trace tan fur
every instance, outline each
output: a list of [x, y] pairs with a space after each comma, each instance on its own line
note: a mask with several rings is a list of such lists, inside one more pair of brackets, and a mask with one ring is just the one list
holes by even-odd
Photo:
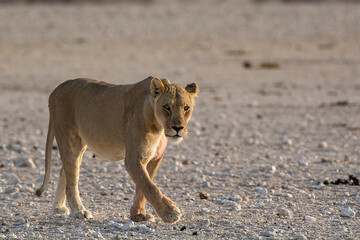
[[58, 86], [50, 95], [49, 102], [50, 119], [46, 146], [45, 175], [43, 186], [35, 193], [39, 196], [45, 191], [50, 175], [52, 141], [56, 138], [63, 165], [61, 171], [53, 205], [54, 213], [69, 213], [66, 204], [66, 199], [70, 207], [72, 216], [80, 218], [92, 218], [91, 212], [85, 209], [81, 201], [78, 188], [79, 172], [83, 154], [88, 146], [97, 156], [113, 161], [125, 160], [125, 167], [136, 185], [136, 191], [133, 204], [130, 211], [132, 221], [142, 221], [153, 220], [152, 216], [145, 211], [145, 200], [149, 201], [164, 222], [171, 223], [178, 221], [181, 215], [179, 210], [170, 199], [163, 195], [153, 181], [155, 175], [161, 163], [166, 147], [168, 139], [178, 142], [187, 134], [187, 124], [192, 114], [194, 98], [199, 90], [195, 82], [184, 87], [171, 83], [166, 79], [160, 79], [153, 77], [148, 78], [132, 85], [115, 85], [89, 79], [78, 79], [66, 81]]

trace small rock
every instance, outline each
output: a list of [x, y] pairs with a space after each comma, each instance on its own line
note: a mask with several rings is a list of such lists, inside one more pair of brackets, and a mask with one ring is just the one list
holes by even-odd
[[242, 199], [239, 195], [234, 195], [226, 197], [228, 200], [233, 201], [238, 201]]
[[13, 173], [6, 173], [2, 175], [2, 178], [5, 179], [13, 180], [14, 185], [15, 184], [20, 182], [20, 180], [18, 176]]
[[306, 166], [308, 166], [308, 159], [304, 156], [300, 156], [298, 160], [299, 165]]
[[344, 162], [351, 162], [352, 160], [350, 156], [346, 155], [344, 157]]
[[17, 144], [12, 144], [14, 145], [11, 145], [12, 150], [16, 152], [20, 152], [19, 153], [22, 151], [22, 147], [21, 146]]
[[293, 143], [291, 139], [283, 139], [281, 143], [283, 144], [281, 145], [292, 146], [293, 144]]
[[203, 219], [199, 221], [199, 225], [203, 226], [201, 227], [206, 227], [210, 225], [210, 220], [208, 219]]
[[8, 236], [9, 239], [17, 239], [18, 238], [16, 234], [14, 233], [10, 233]]
[[[194, 215], [190, 212], [187, 212], [183, 214], [184, 219], [188, 221], [192, 221], [194, 219]], [[202, 211], [206, 212], [204, 210], [204, 209]]]
[[238, 204], [234, 202], [227, 199], [222, 199], [221, 202], [221, 204], [227, 207], [231, 207], [233, 211], [234, 210], [241, 210], [241, 206]]
[[312, 222], [316, 221], [316, 218], [308, 215], [307, 214], [304, 218], [304, 220], [310, 222], [311, 221]]
[[294, 197], [293, 196], [293, 195], [289, 193], [285, 194], [285, 197], [289, 199]]
[[277, 212], [277, 215], [280, 217], [287, 217], [292, 218], [293, 214], [291, 210], [284, 208], [279, 208]]
[[34, 189], [31, 187], [30, 187], [25, 185], [20, 188], [20, 192], [31, 192], [29, 193], [34, 192]]
[[273, 230], [269, 231], [267, 231], [260, 234], [261, 236], [268, 237], [274, 237], [276, 234], [277, 233]]
[[355, 212], [349, 207], [347, 207], [343, 209], [340, 214], [341, 217], [351, 217], [355, 216]]
[[200, 199], [205, 199], [206, 200], [210, 199], [209, 195], [202, 192], [200, 192], [199, 195]]
[[25, 223], [17, 226], [19, 228], [23, 228], [28, 229], [30, 227], [30, 223], [28, 222]]
[[345, 205], [347, 203], [347, 199], [345, 198], [342, 199], [336, 204], [341, 205]]
[[328, 147], [328, 146], [327, 142], [323, 141], [321, 141], [318, 146], [319, 148], [323, 149], [327, 149]]
[[271, 174], [274, 174], [277, 170], [276, 166], [272, 165], [274, 166], [271, 166], [271, 171], [270, 169]]
[[135, 227], [135, 223], [132, 221], [131, 221], [127, 223], [122, 226], [121, 229], [125, 231], [128, 231]]
[[21, 157], [14, 160], [14, 165], [17, 167], [23, 167], [36, 168], [36, 167], [35, 163], [34, 163], [32, 158], [27, 158]]
[[244, 201], [249, 201], [250, 200], [248, 196], [245, 195], [242, 199]]
[[26, 194], [22, 192], [17, 192], [15, 193], [11, 196], [15, 199], [23, 199], [27, 197], [27, 194]]
[[262, 187], [255, 187], [253, 191], [254, 191], [261, 194], [267, 194], [268, 192], [266, 188]]
[[296, 236], [295, 239], [296, 240], [307, 240], [307, 237], [301, 234], [300, 234]]
[[138, 224], [136, 227], [136, 228], [139, 232], [144, 234], [145, 233], [154, 232], [155, 230], [146, 226], [147, 225], [142, 224]]
[[324, 188], [326, 186], [322, 183], [319, 183], [316, 187], [315, 185], [315, 189], [320, 190]]
[[255, 206], [262, 206], [264, 204], [262, 203], [264, 202], [260, 201], [256, 203], [255, 202]]
[[17, 192], [19, 192], [19, 188], [15, 187], [10, 187], [5, 190], [5, 194], [9, 194]]
[[121, 224], [112, 220], [109, 220], [108, 224], [113, 226], [117, 228], [121, 228], [123, 226]]
[[55, 231], [56, 233], [63, 234], [65, 232], [60, 229], [61, 228], [56, 228]]

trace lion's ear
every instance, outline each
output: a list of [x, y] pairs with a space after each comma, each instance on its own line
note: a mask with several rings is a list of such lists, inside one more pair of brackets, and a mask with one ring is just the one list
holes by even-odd
[[163, 83], [160, 79], [156, 78], [153, 78], [150, 85], [150, 89], [152, 97], [154, 98], [158, 96], [163, 93], [163, 92], [165, 89], [165, 87]]
[[161, 80], [165, 86], [171, 85], [170, 81], [166, 78], [162, 78]]
[[188, 93], [193, 94], [195, 97], [196, 95], [199, 91], [198, 85], [195, 83], [190, 83], [192, 84], [188, 84], [185, 88], [186, 89]]

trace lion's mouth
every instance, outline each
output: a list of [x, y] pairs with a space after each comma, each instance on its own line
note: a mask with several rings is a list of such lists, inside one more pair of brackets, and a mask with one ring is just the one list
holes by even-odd
[[181, 138], [183, 137], [177, 134], [176, 135], [170, 136], [171, 135], [166, 135], [166, 137], [177, 138]]

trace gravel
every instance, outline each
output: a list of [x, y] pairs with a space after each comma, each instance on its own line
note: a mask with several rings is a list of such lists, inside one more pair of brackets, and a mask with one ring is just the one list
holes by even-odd
[[[336, 179], [347, 180], [349, 176], [360, 177], [360, 126], [359, 43], [360, 31], [359, 4], [343, 1], [321, 3], [273, 1], [175, 1], [155, 0], [148, 3], [69, 4], [7, 4], [0, 7], [0, 239], [253, 239], [357, 239], [360, 234], [359, 215], [359, 185], [332, 184]], [[89, 77], [119, 84], [127, 84], [142, 80], [150, 75], [169, 78], [171, 82], [183, 85], [194, 81], [199, 85], [200, 91], [189, 127], [189, 134], [180, 145], [169, 145], [154, 182], [181, 209], [183, 217], [174, 225], [165, 224], [155, 215], [155, 222], [132, 223], [129, 218], [129, 210], [136, 189], [124, 166], [124, 162], [114, 163], [94, 157], [90, 149], [85, 152], [80, 174], [79, 187], [83, 203], [94, 215], [94, 220], [78, 220], [65, 215], [53, 215], [51, 208], [62, 163], [55, 142], [52, 153], [52, 170], [49, 184], [41, 199], [33, 194], [43, 181], [45, 148], [48, 120], [48, 96], [57, 85], [66, 80], [77, 77]], [[263, 68], [265, 62], [279, 68]], [[146, 204], [147, 212], [153, 213], [152, 205]]]

